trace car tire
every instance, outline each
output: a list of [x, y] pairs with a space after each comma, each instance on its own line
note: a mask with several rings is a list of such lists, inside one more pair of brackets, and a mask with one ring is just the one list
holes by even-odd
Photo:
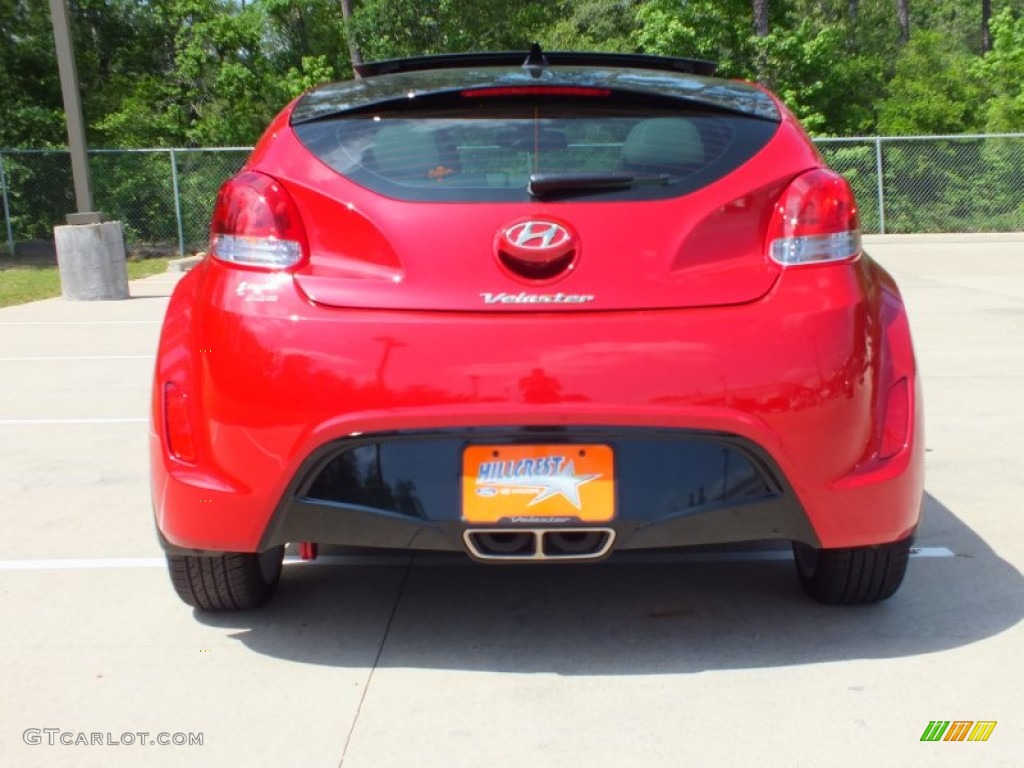
[[172, 584], [179, 597], [190, 606], [207, 612], [222, 612], [248, 610], [263, 606], [275, 592], [282, 570], [284, 547], [279, 546], [261, 553], [227, 553], [211, 556], [181, 555], [166, 555]]
[[836, 549], [819, 549], [800, 542], [793, 542], [794, 559], [799, 580], [806, 593], [815, 600], [826, 604], [845, 605], [874, 603], [888, 598], [894, 594], [902, 583], [908, 565], [910, 550], [910, 538], [882, 545]]

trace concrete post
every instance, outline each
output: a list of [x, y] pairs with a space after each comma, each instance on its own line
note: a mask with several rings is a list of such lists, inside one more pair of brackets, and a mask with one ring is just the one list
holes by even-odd
[[106, 300], [127, 299], [129, 295], [122, 224], [118, 220], [99, 223], [56, 226], [54, 230], [58, 264], [63, 295], [68, 300]]

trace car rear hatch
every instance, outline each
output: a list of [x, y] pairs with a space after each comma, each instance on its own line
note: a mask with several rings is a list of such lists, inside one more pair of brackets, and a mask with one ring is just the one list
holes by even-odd
[[314, 301], [330, 306], [463, 311], [611, 310], [732, 305], [757, 300], [771, 289], [781, 269], [765, 253], [765, 238], [774, 205], [794, 176], [821, 163], [800, 130], [781, 115], [773, 100], [753, 86], [691, 75], [556, 66], [537, 76], [521, 70], [483, 69], [388, 75], [322, 89], [303, 97], [255, 153], [248, 168], [279, 179], [295, 202], [308, 237], [310, 259], [295, 271], [298, 286]]

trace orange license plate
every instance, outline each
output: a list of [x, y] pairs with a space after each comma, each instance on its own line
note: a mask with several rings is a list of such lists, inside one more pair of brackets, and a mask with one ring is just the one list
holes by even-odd
[[514, 523], [607, 523], [615, 518], [615, 487], [613, 453], [610, 446], [598, 444], [556, 444], [552, 445], [475, 445], [466, 447], [463, 456], [462, 478], [463, 520], [475, 524]]

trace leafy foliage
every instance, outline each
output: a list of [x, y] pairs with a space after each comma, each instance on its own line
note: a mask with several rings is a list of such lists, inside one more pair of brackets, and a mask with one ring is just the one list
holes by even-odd
[[938, 31], [922, 31], [914, 36], [897, 62], [895, 73], [889, 85], [889, 94], [880, 106], [879, 130], [888, 135], [950, 134], [977, 131], [983, 128], [984, 116], [977, 108], [984, 90], [972, 72], [972, 56], [965, 46], [949, 39]]
[[0, 147], [21, 146], [53, 146], [65, 140], [64, 121], [50, 22], [46, 4], [24, 0], [0, 0], [0, 101], [3, 105], [4, 117], [0, 122]]
[[[814, 136], [951, 134], [1024, 131], [1024, 0], [999, 0], [989, 26], [992, 48], [984, 53], [980, 0], [913, 0], [908, 41], [903, 43], [894, 0], [660, 0], [301, 0], [68, 0], [90, 147], [140, 147], [250, 146], [278, 110], [296, 95], [322, 82], [353, 77], [352, 51], [367, 60], [455, 51], [521, 49], [538, 40], [548, 49], [595, 49], [697, 57], [718, 61], [721, 76], [762, 80], [777, 93]], [[935, 228], [940, 218], [971, 213], [998, 227], [1013, 226], [1024, 214], [1016, 201], [1017, 143], [947, 145], [926, 158], [898, 146], [885, 157], [886, 184], [894, 183], [892, 203], [909, 212], [888, 219], [889, 229]], [[54, 148], [67, 142], [48, 4], [42, 0], [0, 0], [0, 148]], [[125, 219], [136, 242], [154, 242], [168, 237], [147, 222], [168, 219], [167, 154], [117, 164], [94, 157], [94, 171], [108, 180], [101, 205]], [[5, 153], [13, 223], [18, 232], [43, 232], [71, 206], [63, 192], [68, 171], [65, 157]], [[197, 213], [186, 215], [186, 239], [202, 238], [208, 206], [224, 173], [209, 157], [178, 155], [181, 192]], [[882, 213], [871, 208], [876, 159], [873, 145], [837, 145], [826, 153], [862, 190], [865, 220], [876, 221]], [[909, 173], [929, 182], [920, 189], [900, 189], [897, 182]], [[767, 31], [755, 32], [754, 6], [768, 9]], [[981, 163], [984, 173], [966, 173], [967, 162]]]
[[[992, 50], [982, 57], [981, 0], [932, 0], [912, 3], [910, 42], [901, 45], [895, 3], [889, 0], [774, 0], [768, 4], [768, 34], [755, 35], [753, 0], [523, 0], [514, 4], [493, 0], [234, 0], [69, 0], [90, 145], [142, 147], [251, 144], [275, 112], [295, 95], [321, 82], [351, 77], [350, 42], [365, 60], [452, 51], [522, 49], [536, 39], [550, 49], [592, 49], [692, 56], [718, 61], [723, 76], [762, 79], [778, 92], [813, 134], [830, 135], [1016, 130], [1024, 126], [1024, 0], [1003, 0], [991, 22]], [[0, 124], [0, 147], [59, 146], [66, 139], [47, 3], [36, 0], [0, 0], [0, 94], [6, 117]], [[353, 11], [346, 25], [342, 4]]]
[[1017, 132], [1024, 123], [1024, 17], [1017, 17], [1007, 8], [992, 20], [993, 49], [985, 57], [975, 63], [974, 71], [990, 90], [984, 113], [984, 128], [993, 132]]

